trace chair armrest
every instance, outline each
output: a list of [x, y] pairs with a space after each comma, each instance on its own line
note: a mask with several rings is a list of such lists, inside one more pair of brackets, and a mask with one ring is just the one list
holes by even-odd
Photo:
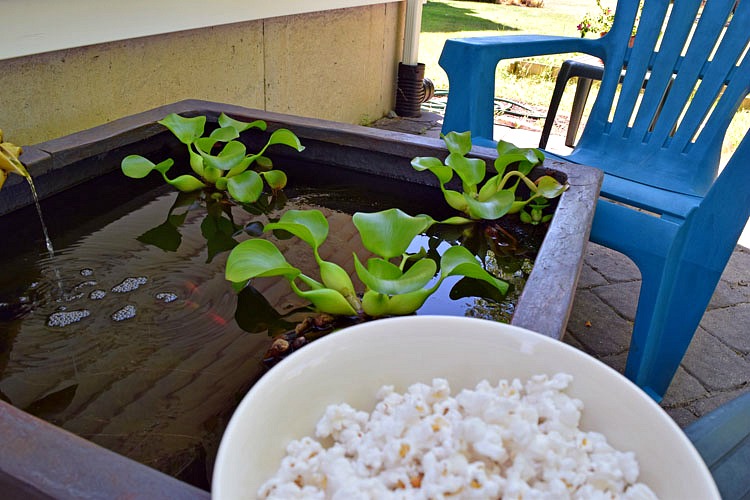
[[506, 36], [478, 37], [459, 39], [450, 39], [446, 41], [439, 61], [440, 66], [446, 71], [449, 81], [449, 96], [443, 128], [444, 133], [454, 130], [462, 132], [468, 130], [472, 131], [472, 138], [492, 139], [495, 74], [496, 67], [499, 61], [505, 59], [561, 53], [581, 52], [600, 57], [605, 57], [606, 47], [601, 39], [591, 39], [543, 35], [510, 35]]
[[459, 38], [446, 40], [439, 62], [441, 66], [445, 68], [444, 64], [450, 65], [455, 61], [460, 61], [457, 56], [481, 57], [481, 62], [498, 61], [504, 59], [573, 52], [583, 52], [599, 57], [604, 56], [605, 46], [600, 39], [591, 39], [576, 37], [529, 34], [525, 35], [513, 35]]

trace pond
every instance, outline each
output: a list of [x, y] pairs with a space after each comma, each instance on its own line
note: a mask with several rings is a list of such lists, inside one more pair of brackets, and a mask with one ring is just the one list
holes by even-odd
[[[297, 132], [308, 149], [308, 156], [297, 159], [282, 157], [275, 162], [291, 179], [283, 194], [246, 207], [202, 203], [163, 184], [156, 175], [146, 180], [128, 179], [118, 171], [119, 162], [128, 152], [148, 150], [150, 157], [179, 155], [169, 147], [137, 143], [113, 148], [109, 152], [72, 163], [66, 168], [86, 170], [96, 163], [103, 174], [42, 201], [42, 211], [54, 248], [54, 255], [47, 254], [35, 209], [28, 206], [0, 219], [0, 234], [13, 236], [13, 244], [0, 248], [0, 397], [20, 409], [108, 449], [202, 489], [208, 489], [214, 456], [225, 426], [238, 401], [268, 366], [267, 352], [272, 336], [290, 330], [310, 313], [306, 302], [292, 293], [284, 279], [260, 278], [238, 296], [223, 276], [228, 249], [289, 208], [319, 208], [330, 222], [329, 238], [321, 248], [321, 257], [342, 264], [352, 276], [351, 253], [367, 256], [350, 218], [355, 211], [377, 211], [396, 206], [411, 214], [426, 213], [438, 219], [451, 215], [428, 175], [418, 177], [394, 164], [394, 157], [423, 155], [424, 146], [397, 153], [357, 153], [358, 161], [343, 160], [353, 155], [315, 146], [329, 142], [306, 136], [305, 121]], [[417, 313], [477, 316], [511, 322], [522, 291], [544, 233], [527, 238], [520, 259], [490, 258], [489, 267], [512, 284], [507, 300], [499, 302], [453, 291], [456, 280], [444, 283]], [[303, 269], [310, 264], [310, 248], [289, 240], [276, 240], [290, 260]], [[430, 233], [414, 243], [418, 246], [444, 248], [440, 234]]]

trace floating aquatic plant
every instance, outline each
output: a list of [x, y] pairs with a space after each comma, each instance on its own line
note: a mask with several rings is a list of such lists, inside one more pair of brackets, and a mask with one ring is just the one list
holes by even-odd
[[284, 231], [297, 237], [310, 246], [319, 268], [319, 280], [304, 274], [301, 270], [290, 264], [275, 244], [268, 240], [257, 238], [244, 241], [235, 247], [230, 254], [226, 266], [226, 278], [241, 288], [252, 278], [278, 276], [286, 278], [295, 293], [311, 302], [317, 311], [337, 315], [356, 315], [362, 313], [372, 317], [411, 314], [421, 307], [429, 296], [437, 290], [445, 278], [452, 276], [464, 276], [484, 281], [502, 293], [507, 293], [508, 284], [488, 273], [470, 251], [460, 246], [449, 247], [441, 256], [439, 265], [423, 251], [411, 254], [406, 252], [414, 238], [437, 222], [428, 215], [411, 216], [396, 208], [374, 213], [354, 213], [353, 220], [365, 248], [377, 256], [363, 263], [355, 253], [353, 257], [356, 275], [365, 287], [361, 300], [348, 273], [339, 265], [321, 258], [319, 251], [328, 234], [328, 221], [319, 210], [288, 210], [277, 222], [266, 224], [264, 231]]
[[266, 131], [267, 123], [259, 119], [248, 123], [233, 119], [222, 113], [218, 119], [219, 127], [204, 138], [206, 116], [187, 118], [173, 113], [158, 122], [168, 128], [188, 149], [191, 169], [197, 176], [186, 174], [171, 179], [166, 175], [174, 164], [174, 160], [170, 158], [156, 164], [141, 155], [128, 155], [121, 163], [122, 172], [130, 178], [143, 178], [153, 171], [159, 172], [167, 183], [184, 192], [191, 192], [212, 186], [219, 191], [227, 191], [234, 200], [243, 203], [251, 203], [256, 201], [262, 193], [265, 181], [274, 192], [286, 186], [287, 178], [284, 172], [273, 168], [272, 160], [264, 155], [268, 147], [278, 144], [288, 146], [300, 151], [304, 149], [298, 137], [290, 130], [282, 128], [274, 131], [263, 148], [258, 153], [249, 153], [243, 143], [237, 140], [242, 132], [252, 129]]
[[[461, 133], [451, 132], [442, 136], [450, 154], [443, 160], [433, 157], [417, 157], [412, 160], [411, 164], [414, 169], [420, 171], [429, 171], [437, 177], [445, 200], [451, 207], [463, 213], [465, 217], [451, 218], [452, 223], [469, 222], [473, 220], [495, 220], [509, 213], [518, 213], [522, 221], [534, 224], [548, 221], [552, 215], [541, 213], [549, 204], [549, 200], [559, 196], [568, 188], [553, 177], [544, 174], [533, 182], [528, 176], [532, 169], [544, 161], [544, 156], [540, 149], [526, 148], [519, 148], [508, 142], [499, 141], [497, 145], [498, 156], [494, 162], [495, 175], [487, 178], [488, 171], [484, 159], [466, 157], [472, 148], [470, 131]], [[446, 187], [455, 175], [460, 179], [462, 191], [457, 191]], [[524, 199], [517, 188], [523, 183], [531, 193]]]

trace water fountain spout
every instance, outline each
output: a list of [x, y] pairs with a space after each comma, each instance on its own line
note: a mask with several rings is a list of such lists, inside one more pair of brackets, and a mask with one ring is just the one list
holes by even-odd
[[29, 179], [30, 175], [19, 159], [22, 152], [22, 148], [9, 142], [3, 142], [3, 134], [1, 129], [0, 131], [0, 189], [1, 189], [9, 173], [15, 173]]

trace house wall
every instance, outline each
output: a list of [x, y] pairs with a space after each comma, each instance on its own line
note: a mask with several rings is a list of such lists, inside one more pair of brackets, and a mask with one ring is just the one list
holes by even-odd
[[402, 2], [390, 2], [223, 25], [118, 41], [0, 60], [0, 126], [8, 140], [17, 144], [33, 144], [81, 130], [174, 101], [191, 98], [203, 99], [311, 117], [354, 123], [367, 123], [382, 116], [394, 107], [397, 67], [403, 44], [405, 7]]

